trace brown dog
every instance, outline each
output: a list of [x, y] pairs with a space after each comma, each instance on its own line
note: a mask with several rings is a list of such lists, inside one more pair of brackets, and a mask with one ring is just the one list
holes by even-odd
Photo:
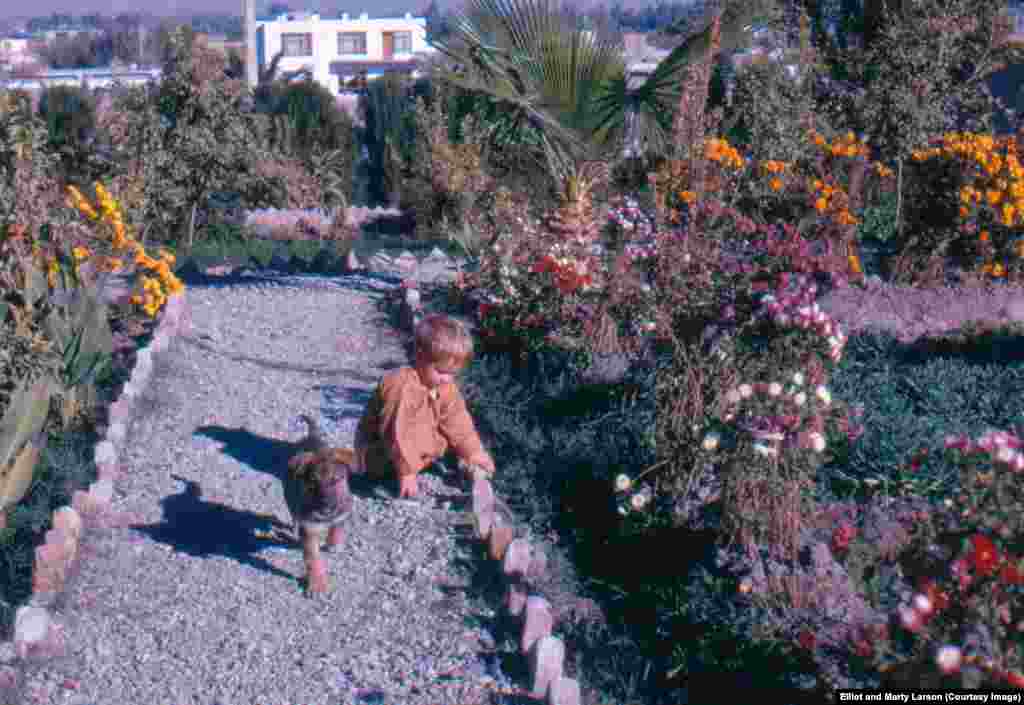
[[325, 542], [328, 550], [335, 548], [342, 542], [344, 535], [342, 523], [351, 512], [353, 501], [349, 486], [349, 475], [355, 468], [355, 455], [351, 449], [337, 449], [328, 447], [315, 420], [307, 415], [301, 415], [309, 428], [307, 437], [298, 443], [296, 454], [288, 462], [288, 473], [284, 485], [285, 498], [292, 518], [292, 526], [302, 543], [307, 576], [307, 592], [311, 595], [327, 592], [328, 586], [326, 567], [321, 556], [321, 544]]

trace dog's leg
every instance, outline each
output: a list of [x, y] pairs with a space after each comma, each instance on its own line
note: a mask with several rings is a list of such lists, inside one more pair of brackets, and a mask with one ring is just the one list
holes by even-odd
[[311, 596], [322, 594], [328, 590], [328, 580], [325, 562], [321, 555], [321, 548], [322, 534], [318, 531], [313, 531], [302, 527], [301, 531], [307, 582], [307, 593]]

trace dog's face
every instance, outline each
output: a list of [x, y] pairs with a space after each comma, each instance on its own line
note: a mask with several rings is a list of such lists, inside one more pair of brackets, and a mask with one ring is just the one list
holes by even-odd
[[342, 479], [347, 480], [355, 465], [355, 453], [350, 449], [341, 449], [329, 448], [318, 451], [299, 453], [289, 461], [289, 471], [296, 476], [303, 476], [313, 480], [321, 486], [334, 483]]

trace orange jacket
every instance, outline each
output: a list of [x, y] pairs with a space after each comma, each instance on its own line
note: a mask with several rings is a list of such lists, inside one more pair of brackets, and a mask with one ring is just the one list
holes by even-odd
[[494, 461], [484, 448], [460, 391], [455, 384], [446, 384], [432, 390], [423, 385], [415, 368], [403, 367], [384, 376], [367, 405], [356, 432], [355, 447], [363, 469], [372, 474], [386, 473], [385, 464], [390, 464], [400, 476], [418, 473], [451, 448], [461, 461], [481, 465], [493, 474], [495, 467]]

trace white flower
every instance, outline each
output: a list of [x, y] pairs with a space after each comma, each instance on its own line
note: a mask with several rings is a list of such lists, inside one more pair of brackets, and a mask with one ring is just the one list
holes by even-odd
[[1005, 465], [1009, 465], [1013, 462], [1015, 453], [1009, 446], [1000, 446], [995, 456], [995, 460]]
[[768, 394], [773, 397], [779, 396], [782, 392], [782, 385], [777, 382], [771, 382], [768, 388]]
[[826, 441], [823, 435], [817, 432], [813, 432], [809, 434], [809, 440], [814, 451], [819, 453], [824, 451], [826, 445]]
[[793, 402], [798, 406], [802, 406], [806, 401], [807, 398], [805, 392], [798, 392], [793, 398]]
[[616, 477], [615, 484], [617, 492], [624, 492], [630, 489], [632, 485], [632, 481], [626, 474], [621, 474]]
[[798, 386], [802, 386], [805, 380], [804, 376], [801, 372], [797, 372], [793, 374], [792, 380], [794, 384]]
[[958, 672], [960, 668], [962, 660], [962, 652], [960, 648], [952, 645], [944, 645], [937, 650], [935, 661], [938, 666], [943, 673], [948, 675]]
[[815, 391], [816, 396], [827, 406], [831, 404], [831, 398], [829, 390], [823, 385], [818, 385]]
[[748, 398], [753, 394], [753, 390], [750, 384], [745, 383], [740, 385], [738, 389], [740, 396], [744, 399]]
[[709, 452], [714, 451], [718, 447], [720, 440], [719, 434], [713, 433], [709, 433], [704, 439], [702, 445], [703, 449]]
[[647, 498], [645, 494], [641, 493], [638, 493], [633, 495], [630, 501], [632, 507], [636, 510], [640, 510], [644, 507], [647, 502]]
[[933, 611], [933, 605], [931, 600], [925, 594], [916, 594], [913, 599], [913, 608], [923, 617], [929, 616]]
[[753, 446], [753, 450], [757, 453], [764, 456], [769, 457], [777, 455], [778, 453], [777, 449], [756, 442]]
[[736, 404], [740, 402], [742, 398], [741, 392], [737, 389], [731, 389], [726, 395], [726, 400], [732, 404]]

